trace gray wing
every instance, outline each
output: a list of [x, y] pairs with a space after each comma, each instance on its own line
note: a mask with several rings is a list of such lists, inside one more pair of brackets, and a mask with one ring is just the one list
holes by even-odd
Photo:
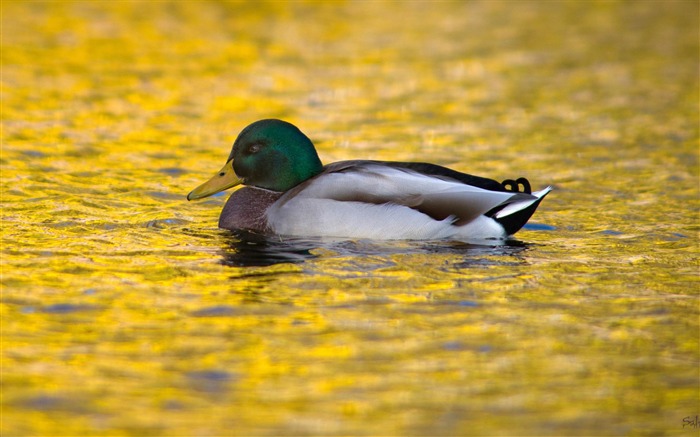
[[465, 224], [490, 211], [502, 208], [510, 204], [538, 199], [530, 194], [488, 190], [453, 179], [447, 176], [426, 174], [406, 167], [389, 165], [374, 161], [343, 161], [326, 166], [321, 174], [301, 184], [284, 194], [280, 201], [294, 197], [304, 197], [373, 204], [396, 204], [416, 210], [437, 220], [443, 220], [451, 216], [457, 225]]

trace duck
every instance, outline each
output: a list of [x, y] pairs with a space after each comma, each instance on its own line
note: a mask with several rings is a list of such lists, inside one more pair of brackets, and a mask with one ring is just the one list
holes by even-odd
[[345, 239], [410, 240], [436, 240], [447, 239], [471, 242], [508, 239], [525, 225], [552, 187], [533, 192], [526, 178], [507, 179], [500, 183], [493, 179], [462, 173], [440, 165], [422, 162], [401, 162], [370, 160], [348, 160], [323, 165], [311, 140], [295, 125], [279, 119], [263, 119], [248, 125], [238, 134], [224, 167], [210, 179], [197, 187], [186, 196], [188, 200], [202, 199], [233, 187], [243, 185], [230, 195], [221, 212], [218, 225], [222, 229], [239, 230], [268, 235], [296, 237], [327, 237]]

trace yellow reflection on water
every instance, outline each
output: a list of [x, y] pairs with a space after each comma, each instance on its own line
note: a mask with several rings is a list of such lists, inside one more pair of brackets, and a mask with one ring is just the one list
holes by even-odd
[[[2, 260], [2, 435], [392, 435], [575, 434], [686, 435], [683, 419], [698, 413], [698, 32], [698, 2], [549, 2], [346, 2], [1, 2], [2, 9]], [[187, 204], [185, 193], [222, 164], [238, 131], [253, 120], [271, 117], [287, 118], [312, 137], [324, 162], [356, 158], [429, 161], [495, 179], [527, 176], [535, 187], [556, 187], [513, 246], [477, 248], [450, 242], [410, 242], [251, 240], [215, 228], [225, 196]]]

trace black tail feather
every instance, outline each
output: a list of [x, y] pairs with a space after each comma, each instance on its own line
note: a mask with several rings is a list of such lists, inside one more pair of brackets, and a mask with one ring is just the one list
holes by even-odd
[[492, 216], [493, 219], [503, 226], [507, 234], [508, 235], [512, 235], [522, 228], [528, 221], [534, 213], [542, 200], [549, 193], [545, 193], [544, 195], [525, 208], [508, 215], [501, 217]]

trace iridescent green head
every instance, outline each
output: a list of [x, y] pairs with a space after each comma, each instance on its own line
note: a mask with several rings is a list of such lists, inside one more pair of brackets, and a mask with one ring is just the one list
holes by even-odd
[[224, 168], [210, 180], [193, 190], [188, 196], [189, 200], [206, 197], [241, 183], [270, 190], [283, 192], [322, 172], [322, 164], [310, 139], [292, 124], [276, 119], [267, 119], [255, 122], [245, 128], [234, 142], [231, 153]]

